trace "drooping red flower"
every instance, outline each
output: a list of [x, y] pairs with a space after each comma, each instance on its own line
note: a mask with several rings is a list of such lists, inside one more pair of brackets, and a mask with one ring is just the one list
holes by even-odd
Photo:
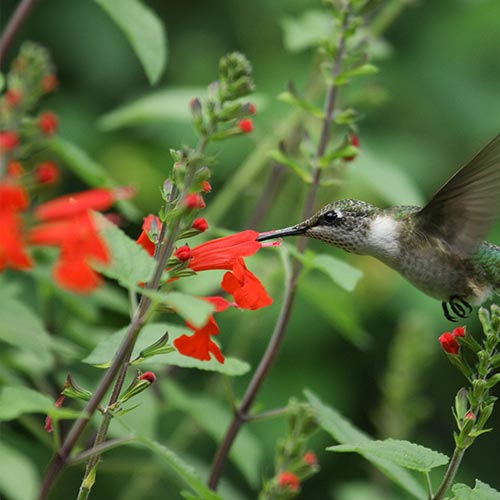
[[192, 194], [187, 195], [184, 201], [185, 206], [189, 209], [200, 209], [205, 208], [206, 205], [203, 198], [200, 194], [196, 193], [192, 193]]
[[99, 233], [90, 211], [88, 211], [83, 214], [66, 220], [51, 222], [33, 228], [29, 235], [30, 242], [36, 245], [58, 246], [61, 250], [59, 258], [54, 268], [54, 276], [57, 282], [64, 287], [76, 292], [87, 293], [98, 287], [102, 280], [91, 266], [91, 262], [95, 261], [105, 264], [109, 263], [111, 259], [109, 252]]
[[14, 89], [10, 89], [5, 93], [5, 97], [6, 101], [10, 107], [15, 107], [19, 105], [22, 101], [23, 97], [23, 93], [19, 90]]
[[236, 262], [238, 258], [251, 256], [257, 252], [263, 245], [255, 239], [260, 235], [255, 231], [247, 230], [236, 234], [212, 240], [204, 243], [192, 249], [192, 257], [189, 266], [193, 271], [214, 270], [214, 269], [231, 270]]
[[144, 248], [149, 254], [153, 256], [155, 252], [156, 248], [156, 244], [151, 240], [154, 240], [156, 235], [160, 233], [162, 227], [162, 223], [158, 217], [150, 213], [144, 220], [141, 233], [139, 237], [136, 242]]
[[0, 182], [0, 271], [4, 270], [7, 266], [19, 270], [31, 267], [32, 262], [25, 249], [22, 221], [19, 213], [27, 208], [29, 204], [28, 194], [23, 187], [3, 182]]
[[42, 133], [46, 135], [52, 135], [56, 133], [58, 129], [59, 124], [59, 120], [56, 114], [52, 112], [48, 111], [41, 114], [38, 121], [38, 126]]
[[248, 133], [252, 132], [254, 127], [253, 122], [252, 120], [248, 118], [243, 118], [245, 119], [240, 120], [238, 124], [238, 126], [243, 133]]
[[453, 334], [449, 332], [446, 332], [439, 337], [439, 341], [444, 351], [450, 354], [457, 355], [460, 349], [460, 345]]
[[49, 185], [55, 183], [59, 180], [60, 176], [60, 170], [58, 166], [55, 162], [51, 161], [47, 161], [41, 163], [35, 168], [34, 173], [36, 180], [41, 184]]
[[100, 188], [92, 189], [82, 192], [63, 196], [45, 203], [35, 209], [35, 216], [40, 220], [45, 221], [61, 219], [67, 218], [84, 214], [89, 210], [103, 211], [111, 207], [116, 200], [130, 198], [134, 193], [134, 189], [129, 187], [110, 189]]
[[4, 151], [7, 152], [12, 150], [17, 147], [20, 143], [20, 137], [18, 133], [14, 131], [7, 130], [5, 131], [0, 131], [0, 151]]
[[281, 487], [290, 489], [291, 491], [296, 492], [300, 489], [300, 481], [297, 475], [290, 471], [286, 471], [279, 474], [278, 478], [278, 482]]
[[239, 307], [247, 309], [254, 310], [271, 305], [273, 301], [258, 278], [252, 272], [248, 270], [242, 258], [238, 258], [231, 272], [227, 272], [224, 276], [221, 285], [225, 291], [233, 295], [236, 303]]
[[196, 219], [195, 219], [192, 225], [192, 228], [197, 230], [201, 232], [205, 232], [208, 228], [208, 224], [205, 218], [198, 218]]

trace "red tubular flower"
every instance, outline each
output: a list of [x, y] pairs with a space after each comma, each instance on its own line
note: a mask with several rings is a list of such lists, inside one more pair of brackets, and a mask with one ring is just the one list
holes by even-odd
[[242, 232], [229, 236], [209, 241], [198, 246], [192, 249], [192, 258], [190, 262], [189, 267], [196, 272], [206, 270], [220, 269], [225, 270], [231, 270], [236, 262], [238, 258], [250, 256], [256, 253], [263, 245], [255, 239], [260, 235], [255, 231], [247, 230]]
[[452, 334], [456, 337], [464, 337], [466, 332], [466, 331], [465, 327], [461, 326], [463, 327], [458, 327], [453, 330]]
[[192, 251], [188, 245], [184, 245], [180, 247], [179, 247], [174, 254], [178, 259], [182, 261], [186, 261], [190, 259], [192, 256]]
[[201, 232], [205, 232], [208, 228], [208, 224], [205, 218], [198, 218], [196, 219], [195, 219], [192, 225], [192, 228], [197, 230]]
[[278, 478], [278, 482], [281, 487], [290, 489], [291, 491], [296, 492], [300, 489], [300, 481], [297, 475], [290, 471], [286, 471], [279, 474]]
[[192, 194], [187, 195], [184, 201], [185, 205], [188, 209], [200, 209], [205, 208], [206, 205], [203, 198], [200, 194], [196, 193], [192, 193]]
[[29, 204], [29, 198], [23, 187], [0, 182], [0, 272], [8, 266], [15, 269], [25, 269], [31, 267], [32, 262], [25, 250], [22, 226], [22, 221], [18, 213], [26, 209]]
[[150, 213], [144, 220], [142, 227], [142, 231], [139, 237], [136, 242], [144, 248], [149, 254], [153, 256], [155, 252], [156, 248], [156, 244], [151, 240], [154, 240], [156, 235], [160, 233], [162, 227], [162, 223], [158, 217]]
[[57, 87], [59, 82], [58, 81], [57, 77], [53, 74], [49, 74], [44, 77], [42, 81], [42, 88], [45, 92], [49, 93], [54, 91]]
[[145, 380], [152, 384], [153, 383], [156, 381], [156, 376], [153, 372], [149, 371], [148, 372], [144, 372], [139, 378], [141, 379], [139, 380]]
[[246, 118], [239, 121], [238, 126], [243, 133], [248, 133], [252, 132], [254, 127], [252, 119]]
[[46, 223], [32, 229], [29, 236], [31, 243], [41, 245], [57, 246], [61, 248], [61, 253], [54, 269], [54, 277], [59, 284], [75, 292], [86, 293], [93, 291], [101, 282], [101, 277], [91, 268], [90, 261], [98, 261], [105, 264], [110, 262], [110, 255], [104, 242], [101, 238], [91, 214], [88, 212], [83, 215], [66, 220]]
[[18, 146], [20, 142], [20, 137], [18, 133], [14, 131], [0, 131], [0, 151], [4, 151], [7, 152], [12, 150]]
[[207, 193], [211, 192], [212, 188], [210, 183], [208, 182], [210, 181], [203, 181], [202, 184], [202, 190], [206, 193]]
[[36, 180], [41, 184], [49, 185], [58, 182], [60, 175], [60, 170], [57, 164], [51, 161], [46, 161], [48, 162], [43, 162], [38, 165], [35, 170], [34, 173]]
[[438, 338], [441, 345], [445, 352], [449, 354], [457, 355], [460, 349], [460, 345], [453, 334], [449, 332], [446, 332]]
[[239, 258], [234, 265], [232, 272], [227, 272], [224, 276], [221, 285], [225, 291], [233, 295], [236, 303], [239, 307], [254, 310], [271, 305], [273, 301], [258, 278], [247, 269], [243, 259]]
[[134, 189], [129, 187], [110, 189], [98, 188], [89, 190], [79, 193], [63, 196], [40, 205], [35, 211], [35, 215], [39, 220], [46, 221], [67, 218], [84, 214], [89, 210], [103, 211], [111, 207], [116, 200], [130, 198], [134, 193]]
[[22, 102], [23, 96], [22, 92], [19, 90], [8, 89], [5, 95], [5, 98], [7, 102], [10, 107], [15, 107], [19, 105]]
[[59, 120], [56, 114], [52, 112], [48, 111], [41, 114], [38, 121], [38, 125], [40, 130], [46, 135], [52, 135], [56, 133], [58, 129], [59, 124]]

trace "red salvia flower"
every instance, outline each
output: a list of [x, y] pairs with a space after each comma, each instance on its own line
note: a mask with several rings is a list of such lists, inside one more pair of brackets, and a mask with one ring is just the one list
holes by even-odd
[[214, 269], [231, 270], [238, 258], [250, 256], [256, 253], [263, 245], [255, 239], [260, 235], [255, 231], [247, 230], [242, 232], [229, 236], [212, 240], [202, 244], [192, 249], [192, 257], [189, 266], [193, 271], [214, 270]]
[[246, 118], [239, 121], [238, 126], [243, 133], [248, 133], [252, 132], [254, 127], [252, 119]]
[[291, 491], [296, 492], [300, 489], [300, 481], [297, 475], [290, 471], [286, 471], [279, 474], [278, 478], [278, 482], [281, 487], [290, 489]]
[[456, 327], [452, 332], [455, 337], [464, 337], [466, 332], [465, 327], [461, 326], [463, 327]]
[[248, 270], [242, 258], [238, 258], [231, 272], [227, 272], [224, 276], [221, 285], [225, 291], [233, 295], [237, 305], [242, 308], [254, 310], [271, 305], [273, 301], [258, 278]]
[[441, 345], [445, 352], [449, 354], [457, 355], [460, 349], [460, 345], [453, 334], [449, 332], [446, 332], [438, 338]]
[[35, 211], [35, 215], [39, 220], [46, 221], [67, 218], [84, 214], [89, 210], [103, 211], [111, 207], [116, 200], [130, 198], [134, 193], [134, 189], [129, 187], [110, 189], [98, 188], [89, 190], [79, 193], [63, 196], [40, 205]]
[[17, 132], [13, 131], [5, 130], [7, 131], [0, 131], [0, 151], [4, 151], [7, 152], [12, 150], [18, 146], [20, 142], [20, 137]]
[[60, 170], [57, 164], [51, 161], [47, 161], [39, 164], [35, 169], [34, 174], [37, 181], [41, 184], [49, 185], [58, 182], [60, 175]]
[[202, 190], [206, 193], [207, 193], [211, 192], [212, 188], [210, 182], [208, 181], [203, 181], [202, 184]]
[[41, 114], [38, 121], [38, 126], [42, 133], [46, 135], [52, 135], [56, 133], [58, 129], [59, 124], [59, 120], [56, 114], [52, 112], [48, 111]]
[[153, 256], [155, 252], [156, 246], [152, 240], [149, 235], [157, 234], [161, 231], [162, 225], [161, 220], [157, 216], [150, 214], [144, 220], [142, 228], [142, 232], [136, 242], [143, 247], [149, 254]]
[[205, 208], [206, 205], [203, 198], [200, 194], [196, 193], [192, 193], [192, 194], [187, 195], [184, 201], [185, 206], [189, 209], [200, 209]]
[[205, 232], [208, 228], [208, 224], [205, 218], [198, 218], [196, 219], [195, 219], [192, 225], [192, 228], [197, 230], [201, 232]]

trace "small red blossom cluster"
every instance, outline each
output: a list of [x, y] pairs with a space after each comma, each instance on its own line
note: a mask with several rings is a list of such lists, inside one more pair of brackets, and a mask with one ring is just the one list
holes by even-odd
[[44, 203], [35, 208], [30, 216], [35, 222], [28, 227], [25, 220], [30, 203], [29, 194], [23, 186], [19, 185], [10, 178], [0, 181], [0, 272], [8, 267], [18, 270], [33, 268], [33, 261], [28, 247], [37, 246], [54, 246], [60, 249], [59, 257], [54, 269], [55, 280], [63, 287], [76, 292], [87, 293], [95, 289], [102, 280], [90, 265], [93, 260], [105, 264], [110, 262], [110, 256], [107, 248], [99, 233], [91, 210], [107, 210], [116, 200], [130, 197], [134, 192], [128, 188], [114, 189], [94, 189], [71, 195], [67, 195]]
[[298, 492], [300, 489], [300, 480], [297, 475], [290, 471], [285, 471], [279, 474], [278, 479], [279, 486], [285, 489], [288, 489], [293, 492]]
[[460, 345], [456, 338], [460, 337], [464, 337], [466, 333], [465, 327], [457, 327], [451, 332], [446, 332], [439, 337], [439, 341], [444, 351], [449, 354], [456, 355], [460, 352]]
[[[259, 234], [254, 231], [248, 230], [233, 235], [209, 241], [192, 248], [187, 245], [180, 246], [173, 255], [180, 261], [186, 263], [187, 267], [196, 273], [208, 270], [227, 270], [222, 279], [221, 288], [234, 297], [233, 304], [222, 297], [208, 297], [204, 299], [214, 304], [216, 313], [222, 312], [231, 306], [247, 309], [255, 310], [272, 304], [272, 299], [268, 294], [261, 282], [246, 266], [244, 258], [252, 255], [265, 245], [255, 240]], [[180, 353], [202, 360], [211, 360], [211, 353], [219, 362], [224, 363], [224, 357], [218, 345], [210, 339], [219, 334], [219, 328], [212, 314], [204, 327], [198, 328], [187, 321], [187, 326], [193, 331], [193, 335], [183, 335], [175, 340], [174, 344]], [[155, 239], [153, 235], [159, 233], [162, 224], [158, 217], [151, 215], [145, 219], [142, 232], [136, 242], [142, 246], [153, 256], [155, 251]], [[205, 219], [198, 218], [192, 223], [192, 228], [204, 231], [209, 227]]]

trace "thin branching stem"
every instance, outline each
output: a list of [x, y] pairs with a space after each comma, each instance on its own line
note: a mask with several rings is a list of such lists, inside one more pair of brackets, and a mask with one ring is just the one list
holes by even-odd
[[443, 480], [436, 494], [431, 500], [442, 500], [445, 496], [449, 488], [453, 482], [466, 450], [465, 448], [456, 447]]
[[[239, 408], [235, 411], [230, 425], [216, 453], [208, 483], [209, 487], [215, 490], [221, 477], [230, 450], [241, 428], [248, 419], [248, 414], [255, 399], [274, 361], [278, 354], [286, 333], [295, 300], [298, 280], [302, 271], [302, 265], [299, 261], [295, 261], [294, 267], [286, 287], [283, 304], [271, 338], [264, 354], [248, 386]], [[333, 114], [335, 107], [338, 90], [335, 80], [341, 71], [343, 58], [345, 53], [345, 31], [348, 21], [347, 12], [344, 17], [344, 21], [336, 57], [327, 89], [323, 124], [314, 162], [313, 183], [305, 204], [302, 217], [306, 218], [312, 215], [320, 183], [321, 171], [319, 167], [319, 161], [325, 154], [329, 139]], [[301, 254], [305, 251], [307, 243], [305, 238], [300, 238], [297, 248]]]

